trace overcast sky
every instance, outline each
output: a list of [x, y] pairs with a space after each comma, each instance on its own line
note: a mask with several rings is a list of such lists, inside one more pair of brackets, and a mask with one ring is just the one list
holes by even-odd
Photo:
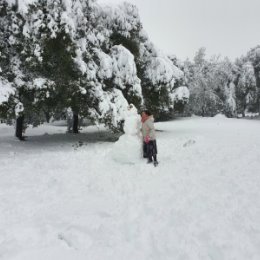
[[[142, 22], [150, 38], [156, 45], [167, 53], [175, 54], [180, 58], [184, 59], [187, 57], [192, 58], [199, 47], [206, 47], [208, 55], [219, 54], [223, 56], [227, 56], [232, 59], [239, 57], [247, 52], [251, 48], [260, 44], [260, 0], [128, 0], [128, 2], [135, 3], [138, 7]], [[119, 3], [125, 0], [97, 0], [101, 3]]]

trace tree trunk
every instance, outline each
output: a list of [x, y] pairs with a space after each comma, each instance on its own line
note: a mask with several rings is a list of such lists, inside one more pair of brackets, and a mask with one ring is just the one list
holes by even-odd
[[78, 114], [74, 113], [73, 114], [73, 133], [79, 133], [78, 128], [79, 130], [79, 123]]
[[45, 114], [46, 122], [49, 123], [50, 121], [50, 113], [46, 111], [43, 113]]
[[19, 5], [19, 0], [15, 0], [15, 6], [14, 7], [15, 11], [18, 11]]
[[23, 129], [24, 115], [19, 116], [16, 120], [16, 137], [21, 140], [24, 140], [23, 133]]

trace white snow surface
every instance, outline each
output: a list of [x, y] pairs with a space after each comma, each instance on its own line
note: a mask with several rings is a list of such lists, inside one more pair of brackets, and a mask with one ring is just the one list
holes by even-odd
[[126, 164], [111, 159], [111, 150], [115, 144], [111, 142], [113, 135], [103, 128], [87, 127], [78, 135], [64, 134], [66, 127], [59, 127], [45, 124], [37, 128], [27, 129], [28, 142], [15, 141], [13, 128], [0, 123], [0, 260], [26, 260], [30, 259], [45, 260], [102, 260], [107, 259], [120, 260], [124, 259], [147, 260], [182, 260], [186, 259], [199, 260], [209, 259], [214, 260], [260, 260], [260, 148], [260, 120], [229, 119], [220, 117], [204, 118], [195, 117], [156, 124], [159, 153], [159, 166], [147, 165], [145, 160], [141, 158], [132, 164]]

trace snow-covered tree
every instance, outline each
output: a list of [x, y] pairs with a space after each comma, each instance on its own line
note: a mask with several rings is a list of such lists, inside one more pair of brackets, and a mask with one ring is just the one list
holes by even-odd
[[[1, 0], [0, 1], [0, 116], [1, 118], [5, 118], [8, 111], [8, 104], [9, 96], [13, 94], [14, 94], [14, 88], [12, 82], [11, 83], [12, 78], [10, 65], [9, 60], [10, 62], [10, 45], [8, 40], [11, 35], [9, 29], [10, 24], [11, 20], [6, 17], [11, 18], [10, 15], [11, 10], [5, 1]], [[9, 77], [10, 81], [8, 79]]]
[[[13, 77], [16, 83], [11, 90], [12, 83], [6, 85], [6, 79], [1, 80], [1, 84], [5, 86], [5, 93], [14, 93], [12, 101], [9, 106], [14, 108], [16, 104], [22, 102], [24, 109], [23, 113], [30, 119], [29, 123], [36, 125], [53, 116], [57, 117], [68, 107], [72, 107], [75, 117], [79, 114], [89, 117], [96, 121], [104, 122], [114, 127], [118, 127], [122, 119], [121, 115], [122, 105], [127, 106], [128, 102], [140, 104], [142, 100], [142, 94], [140, 82], [138, 78], [134, 58], [128, 49], [119, 45], [114, 45], [112, 40], [106, 36], [111, 36], [113, 32], [111, 28], [113, 23], [108, 14], [104, 17], [111, 23], [100, 26], [99, 22], [103, 10], [91, 0], [85, 1], [79, 0], [63, 1], [59, 0], [51, 1], [39, 0], [31, 3], [27, 8], [27, 12], [19, 14], [22, 18], [23, 23], [18, 30], [21, 37], [22, 44], [20, 52], [14, 51], [14, 57], [7, 57], [6, 62], [12, 61], [13, 67], [8, 71], [17, 72]], [[14, 23], [8, 17], [5, 11], [2, 11], [4, 18], [0, 21], [7, 24], [3, 33], [10, 33], [13, 43], [15, 39], [8, 27], [8, 20], [13, 27]], [[4, 0], [5, 9], [10, 8]], [[1, 54], [1, 64], [5, 61]], [[128, 28], [122, 27], [122, 32]]]
[[232, 117], [237, 116], [236, 92], [236, 88], [237, 74], [236, 68], [232, 62], [227, 58], [226, 58], [222, 60], [218, 57], [214, 57], [210, 62], [214, 64], [213, 68], [211, 72], [212, 83], [212, 87], [221, 100], [223, 105], [221, 109], [224, 114], [229, 117]]
[[257, 46], [253, 48], [248, 52], [247, 56], [252, 65], [254, 69], [254, 72], [256, 84], [256, 88], [257, 101], [258, 111], [260, 114], [260, 45]]
[[[129, 103], [133, 103], [139, 110], [143, 105], [158, 115], [172, 111], [175, 104], [185, 104], [189, 97], [188, 91], [184, 84], [184, 74], [176, 63], [176, 59], [165, 55], [153, 45], [143, 30], [137, 8], [132, 4], [124, 3], [116, 7], [98, 5], [95, 0], [44, 0], [32, 1], [28, 4], [14, 8], [5, 0], [1, 0], [1, 10], [0, 15], [1, 31], [0, 46], [1, 50], [0, 63], [2, 70], [0, 77], [1, 81], [1, 113], [7, 118], [22, 117], [35, 126], [45, 121], [49, 121], [51, 117], [59, 118], [71, 107], [74, 117], [74, 131], [77, 132], [78, 115], [89, 118], [96, 122], [103, 122], [113, 128], [119, 128], [123, 119], [123, 112]], [[15, 107], [22, 107], [19, 113], [15, 113]], [[7, 48], [5, 39], [9, 39]]]
[[251, 62], [242, 60], [242, 64], [238, 60], [237, 62], [239, 73], [239, 75], [236, 90], [237, 105], [238, 113], [243, 115], [244, 116], [247, 111], [250, 112], [255, 112], [257, 101], [257, 96], [256, 79], [254, 71], [254, 68]]
[[194, 58], [194, 63], [187, 61], [185, 65], [186, 67], [188, 84], [190, 91], [190, 103], [191, 111], [197, 115], [206, 116], [212, 116], [221, 111], [221, 109], [223, 106], [223, 102], [217, 93], [217, 88], [215, 88], [215, 81], [214, 74], [216, 65], [214, 63], [207, 61], [205, 57], [206, 55], [205, 48], [201, 48], [196, 54]]
[[[177, 103], [181, 100], [176, 100], [175, 89], [179, 87], [184, 86], [184, 74], [182, 70], [175, 65], [173, 60], [155, 47], [153, 43], [149, 39], [144, 31], [140, 31], [140, 39], [139, 56], [137, 60], [138, 74], [142, 81], [142, 86], [145, 103], [145, 106], [153, 112], [157, 117], [162, 118], [173, 113], [175, 103]], [[183, 98], [183, 103], [187, 102], [187, 98]]]
[[[23, 18], [16, 10], [15, 6], [5, 0], [0, 0], [0, 29], [0, 65], [1, 69], [0, 76], [1, 85], [0, 96], [0, 100], [4, 98], [4, 102], [0, 102], [0, 106], [1, 116], [6, 119], [15, 118], [15, 106], [20, 102], [24, 92], [22, 91], [17, 91], [23, 84], [23, 74], [21, 71], [21, 63], [19, 55], [22, 50], [23, 39], [22, 30], [24, 22]], [[16, 123], [21, 122], [19, 123], [23, 124], [23, 120], [18, 120]], [[21, 133], [18, 135], [21, 136]]]
[[229, 117], [232, 117], [237, 115], [236, 87], [238, 75], [236, 67], [228, 58], [222, 59], [218, 56], [214, 56], [209, 59], [206, 59], [206, 52], [205, 48], [201, 48], [195, 55], [194, 62], [186, 61], [184, 70], [190, 91], [190, 101], [189, 105], [191, 112], [203, 116], [213, 116], [220, 112]]
[[[184, 85], [183, 77], [184, 75], [180, 68], [175, 65], [173, 60], [155, 47], [143, 29], [137, 9], [134, 5], [128, 3], [124, 3], [115, 8], [109, 7], [105, 7], [101, 16], [104, 21], [103, 23], [109, 24], [108, 28], [109, 28], [108, 34], [110, 35], [110, 44], [120, 44], [129, 50], [134, 57], [135, 64], [136, 64], [138, 77], [141, 81], [144, 102], [143, 106], [152, 111], [157, 119], [164, 114], [170, 113], [173, 111], [175, 100], [174, 89]], [[175, 102], [185, 104], [188, 100], [184, 98], [182, 101], [178, 100]], [[133, 99], [137, 108], [139, 99]]]

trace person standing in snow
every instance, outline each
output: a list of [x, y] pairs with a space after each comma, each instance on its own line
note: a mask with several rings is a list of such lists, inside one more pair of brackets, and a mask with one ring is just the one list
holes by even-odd
[[148, 163], [154, 163], [154, 167], [158, 165], [157, 156], [157, 146], [155, 132], [154, 123], [154, 119], [152, 114], [147, 110], [146, 110], [142, 112], [142, 127], [143, 145], [143, 149], [144, 155], [143, 153], [144, 158], [148, 158]]

